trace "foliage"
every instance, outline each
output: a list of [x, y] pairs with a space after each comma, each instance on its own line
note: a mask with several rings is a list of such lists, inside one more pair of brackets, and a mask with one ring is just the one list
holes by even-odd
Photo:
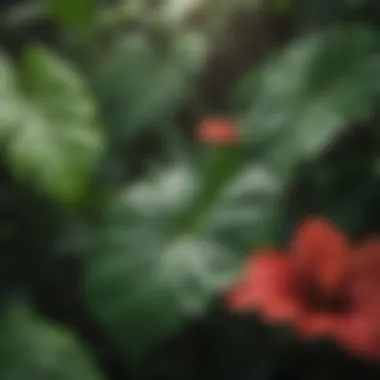
[[[220, 299], [243, 265], [245, 255], [265, 245], [282, 246], [288, 242], [295, 223], [307, 215], [318, 214], [335, 221], [347, 233], [355, 237], [380, 230], [378, 191], [380, 139], [377, 108], [380, 97], [379, 9], [376, 0], [313, 1], [309, 8], [301, 1], [141, 1], [47, 0], [39, 2], [10, 1], [0, 7], [0, 216], [1, 288], [0, 337], [4, 353], [0, 363], [0, 377], [7, 379], [115, 379], [139, 377], [146, 379], [235, 378], [276, 379], [297, 378], [345, 378], [355, 373], [378, 379], [379, 367], [352, 358], [327, 342], [305, 343], [289, 331], [270, 329], [261, 322], [230, 316]], [[197, 141], [195, 131], [201, 119], [215, 116], [236, 118], [240, 140], [225, 147]], [[261, 33], [249, 33], [253, 24]]]

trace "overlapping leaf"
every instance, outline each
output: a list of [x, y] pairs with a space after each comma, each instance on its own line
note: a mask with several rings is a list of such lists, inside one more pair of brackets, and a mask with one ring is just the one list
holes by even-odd
[[[140, 355], [160, 339], [171, 334], [180, 324], [184, 317], [196, 314], [204, 309], [211, 297], [230, 281], [239, 264], [239, 254], [259, 240], [259, 235], [272, 227], [267, 223], [282, 188], [273, 174], [262, 165], [238, 171], [230, 177], [219, 171], [219, 175], [224, 176], [223, 180], [211, 189], [213, 195], [207, 198], [207, 202], [199, 202], [205, 190], [205, 180], [186, 166], [177, 166], [159, 173], [155, 178], [136, 184], [117, 197], [114, 204], [109, 210], [97, 233], [97, 245], [89, 258], [87, 269], [87, 295], [100, 318], [119, 341], [127, 346], [135, 355]], [[196, 210], [191, 219], [186, 219], [190, 210]]]
[[[183, 67], [183, 62], [186, 58], [186, 45], [181, 49], [181, 56], [174, 56], [179, 53], [175, 50], [173, 58], [155, 50], [150, 42], [145, 38], [138, 35], [132, 35], [116, 45], [108, 58], [99, 71], [94, 81], [94, 85], [101, 101], [104, 119], [112, 132], [114, 139], [123, 138], [124, 140], [149, 127], [157, 127], [168, 123], [186, 98], [192, 78]], [[182, 41], [182, 44], [193, 44], [194, 40], [189, 41]], [[187, 55], [194, 53], [191, 49]]]
[[95, 12], [95, 8], [96, 2], [93, 0], [44, 0], [44, 3], [49, 11], [65, 26], [73, 26], [81, 28], [89, 26], [93, 21]]
[[68, 331], [46, 323], [22, 306], [14, 306], [0, 317], [0, 377], [9, 380], [25, 379], [42, 380], [58, 379], [65, 380], [101, 380], [102, 376], [98, 372], [84, 349]]
[[81, 79], [65, 62], [49, 52], [39, 47], [28, 50], [21, 79], [17, 75], [7, 61], [3, 59], [0, 64], [1, 93], [0, 98], [0, 137], [12, 168], [15, 173], [62, 201], [75, 201], [82, 196], [96, 160], [101, 152], [102, 140], [96, 120], [95, 104], [87, 92]]
[[336, 27], [322, 32], [303, 37], [284, 48], [283, 52], [269, 62], [264, 62], [262, 70], [250, 72], [238, 87], [233, 97], [234, 108], [240, 110], [246, 139], [256, 145], [275, 137], [285, 159], [286, 150], [288, 157], [299, 155], [301, 159], [317, 155], [346, 127], [352, 122], [368, 117], [379, 99], [380, 91], [379, 81], [374, 80], [380, 73], [380, 62], [379, 35], [374, 31], [364, 27]]

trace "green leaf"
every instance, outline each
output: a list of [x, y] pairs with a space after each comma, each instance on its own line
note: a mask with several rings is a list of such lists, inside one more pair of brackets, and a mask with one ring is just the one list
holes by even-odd
[[86, 27], [92, 24], [94, 16], [95, 7], [94, 0], [43, 0], [48, 10], [65, 26]]
[[250, 72], [235, 91], [232, 101], [234, 107], [240, 111], [246, 141], [257, 145], [276, 139], [275, 149], [281, 149], [283, 154], [278, 156], [279, 160], [306, 159], [317, 156], [320, 152], [333, 142], [343, 129], [348, 127], [350, 123], [370, 116], [380, 95], [380, 82], [376, 80], [380, 73], [380, 59], [379, 36], [377, 32], [363, 27], [344, 27], [330, 29], [301, 38], [290, 45], [279, 55], [263, 65], [262, 70]]
[[203, 0], [167, 0], [163, 1], [156, 12], [158, 13], [157, 17], [162, 20], [163, 24], [179, 28], [181, 24], [186, 23], [186, 19], [189, 17], [202, 7], [203, 3]]
[[140, 36], [129, 36], [121, 43], [116, 46], [100, 70], [94, 81], [96, 90], [101, 100], [104, 119], [111, 130], [115, 140], [129, 138], [149, 127], [156, 128], [161, 125], [165, 127], [183, 102], [186, 96], [191, 81], [179, 60], [184, 57], [165, 57], [156, 52], [148, 41]]
[[0, 55], [0, 141], [7, 136], [12, 127], [22, 111], [19, 106], [19, 94], [17, 90], [17, 82], [16, 73], [12, 64], [4, 55]]
[[[179, 165], [168, 170], [156, 173], [152, 178], [137, 183], [120, 194], [110, 206], [98, 230], [93, 233], [97, 240], [86, 265], [87, 297], [98, 316], [118, 342], [138, 358], [161, 339], [170, 336], [186, 317], [202, 312], [212, 296], [229, 283], [238, 268], [243, 252], [258, 245], [264, 233], [271, 234], [275, 217], [275, 206], [278, 201], [282, 186], [276, 179], [276, 175], [263, 164], [241, 168], [239, 159], [227, 170], [221, 165], [232, 156], [224, 152], [222, 160], [216, 160], [211, 172], [207, 171], [201, 175], [185, 165]], [[196, 210], [188, 217], [189, 210]]]
[[[0, 119], [7, 119], [0, 125], [1, 137], [6, 144], [5, 149], [11, 166], [15, 174], [33, 183], [40, 188], [62, 201], [72, 202], [81, 199], [86, 190], [86, 186], [102, 147], [102, 137], [97, 125], [95, 105], [85, 88], [80, 77], [61, 59], [46, 50], [35, 47], [28, 51], [24, 64], [22, 81], [18, 81], [15, 75], [4, 61], [0, 66], [0, 72], [8, 72], [8, 78], [2, 82], [9, 93], [10, 97], [0, 96], [0, 110], [6, 110], [0, 113]], [[16, 108], [18, 113], [11, 111]]]
[[270, 9], [273, 11], [281, 13], [284, 12], [290, 11], [293, 5], [294, 1], [295, 0], [270, 0], [268, 1], [269, 5], [269, 9]]
[[24, 307], [16, 306], [7, 311], [0, 318], [0, 377], [9, 380], [25, 379], [42, 380], [58, 379], [63, 380], [101, 380], [101, 377], [84, 349], [70, 333], [62, 328], [46, 323]]

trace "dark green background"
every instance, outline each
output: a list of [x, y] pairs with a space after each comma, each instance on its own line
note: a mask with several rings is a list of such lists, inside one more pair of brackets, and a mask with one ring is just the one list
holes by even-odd
[[[95, 380], [138, 379], [192, 380], [379, 379], [380, 367], [349, 355], [331, 342], [303, 342], [288, 329], [267, 326], [256, 318], [230, 315], [221, 302], [223, 291], [243, 265], [245, 255], [264, 245], [287, 246], [296, 221], [315, 213], [335, 221], [354, 242], [369, 233], [380, 233], [380, 140], [378, 107], [380, 98], [380, 3], [376, 0], [269, 0], [258, 3], [205, 0], [181, 16], [173, 12], [174, 1], [13, 0], [0, 3], [0, 288], [0, 378], [6, 380]], [[195, 127], [201, 118], [216, 115], [235, 116], [240, 126], [241, 141], [232, 147], [213, 147], [195, 141]]]

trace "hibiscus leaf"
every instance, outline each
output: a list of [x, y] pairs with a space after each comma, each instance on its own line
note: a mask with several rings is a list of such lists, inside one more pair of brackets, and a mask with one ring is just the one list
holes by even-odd
[[19, 115], [22, 110], [19, 106], [20, 101], [19, 94], [17, 90], [17, 77], [13, 66], [6, 56], [2, 54], [0, 57], [0, 142], [3, 138], [8, 136], [10, 130], [12, 130], [16, 120], [18, 120]]
[[0, 320], [0, 359], [1, 363], [0, 370], [0, 377], [4, 379], [20, 379], [49, 380], [53, 378], [64, 380], [102, 380], [101, 376], [85, 350], [74, 337], [71, 333], [64, 329], [45, 322], [22, 305], [17, 305], [2, 313]]
[[73, 26], [81, 28], [85, 26], [91, 25], [94, 18], [95, 4], [94, 0], [44, 0], [44, 3], [49, 11], [65, 26]]
[[9, 95], [0, 97], [0, 107], [9, 110], [4, 113], [6, 120], [2, 120], [0, 138], [5, 142], [5, 151], [11, 167], [16, 175], [35, 184], [37, 188], [46, 192], [64, 202], [76, 201], [82, 197], [96, 160], [101, 152], [102, 137], [97, 125], [94, 103], [74, 70], [61, 59], [48, 51], [39, 47], [29, 48], [25, 57], [24, 66], [20, 79], [10, 71], [4, 60], [0, 67], [0, 75]]
[[275, 205], [281, 191], [281, 185], [272, 171], [264, 165], [242, 167], [238, 158], [229, 169], [223, 164], [231, 160], [231, 154], [220, 152], [211, 171], [207, 170], [203, 173], [196, 173], [185, 164], [158, 172], [150, 178], [137, 183], [118, 196], [110, 206], [98, 231], [93, 233], [97, 238], [96, 244], [88, 259], [86, 277], [87, 295], [96, 313], [117, 340], [128, 348], [137, 358], [161, 339], [169, 336], [178, 328], [185, 317], [195, 315], [202, 311], [213, 296], [230, 282], [240, 263], [239, 255], [258, 244], [265, 233], [271, 234], [275, 217]]
[[264, 63], [262, 69], [255, 69], [246, 76], [235, 90], [232, 99], [233, 107], [240, 112], [245, 140], [257, 146], [264, 142], [274, 138], [278, 141], [272, 148], [273, 153], [278, 148], [277, 156], [280, 161], [297, 159], [308, 159], [316, 156], [337, 138], [339, 134], [353, 122], [367, 118], [372, 112], [380, 94], [379, 82], [372, 79], [380, 74], [380, 60], [379, 37], [377, 32], [363, 27], [336, 27], [298, 39], [287, 46], [279, 55]]
[[[195, 65], [194, 71], [198, 72], [200, 64], [191, 62], [194, 58], [192, 49], [187, 53], [185, 44], [180, 51], [175, 48], [173, 53], [164, 57], [160, 52], [156, 51], [148, 39], [139, 35], [132, 35], [114, 45], [108, 58], [100, 67], [94, 78], [94, 87], [100, 100], [104, 120], [111, 131], [113, 139], [125, 141], [147, 128], [162, 125], [167, 125], [187, 96], [192, 77], [195, 73], [185, 67], [183, 61], [186, 61], [186, 65]], [[187, 41], [187, 44], [193, 43], [195, 41]], [[196, 49], [202, 49], [198, 45]], [[181, 41], [184, 45], [186, 41]]]

